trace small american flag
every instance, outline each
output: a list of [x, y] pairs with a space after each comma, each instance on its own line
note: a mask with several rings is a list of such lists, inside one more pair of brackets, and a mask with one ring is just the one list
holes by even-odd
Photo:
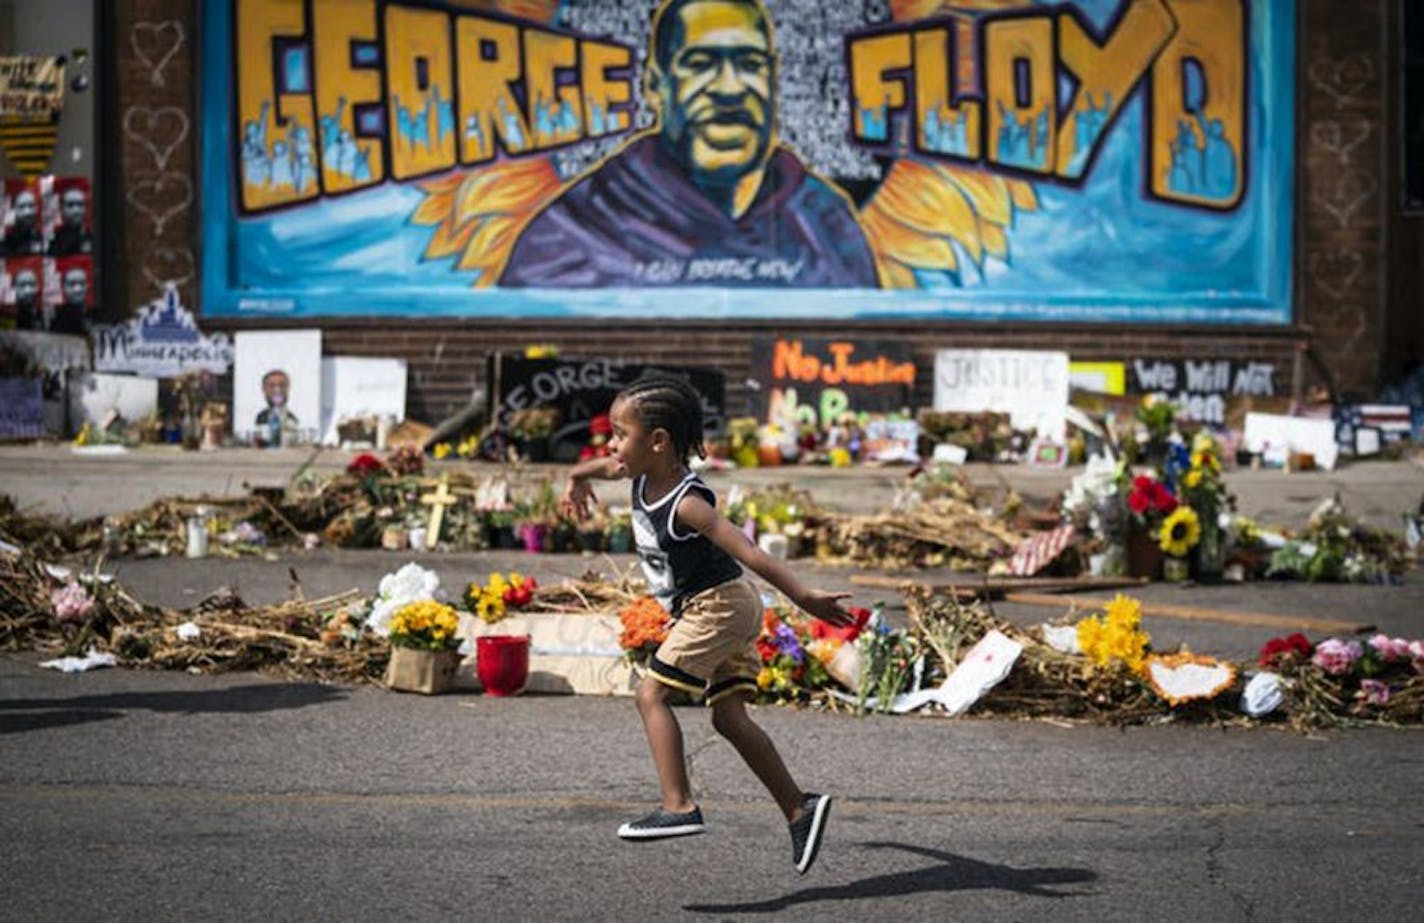
[[1010, 573], [1015, 576], [1033, 576], [1045, 568], [1065, 550], [1076, 533], [1073, 525], [1064, 525], [1050, 530], [1037, 532], [1025, 539], [1016, 549], [1010, 563]]

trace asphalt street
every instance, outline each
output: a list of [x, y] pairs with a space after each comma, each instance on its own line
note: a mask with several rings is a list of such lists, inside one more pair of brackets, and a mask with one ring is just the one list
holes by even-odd
[[[611, 919], [770, 919], [808, 916], [860, 920], [1397, 920], [1413, 918], [1424, 896], [1424, 813], [1418, 795], [1424, 751], [1419, 730], [1355, 729], [1304, 735], [1271, 725], [1250, 728], [1173, 725], [1116, 729], [1056, 722], [865, 716], [775, 706], [755, 709], [803, 786], [836, 796], [826, 847], [809, 875], [797, 877], [781, 817], [699, 708], [679, 709], [708, 835], [633, 847], [615, 838], [618, 824], [651, 808], [657, 788], [636, 713], [627, 698], [410, 696], [381, 689], [292, 683], [251, 674], [213, 676], [122, 670], [63, 675], [37, 668], [34, 654], [0, 655], [0, 826], [5, 920]], [[171, 455], [77, 458], [59, 449], [0, 449], [0, 481], [28, 507], [96, 516], [178, 493], [240, 492], [242, 483], [282, 483], [307, 457], [277, 453]], [[274, 558], [121, 560], [111, 563], [120, 580], [145, 601], [181, 607], [226, 584], [255, 604], [286, 598], [294, 570], [307, 597], [354, 587], [366, 591], [410, 554], [322, 549]], [[1143, 599], [1287, 616], [1347, 619], [1413, 637], [1424, 636], [1424, 583], [1417, 569], [1403, 587], [1288, 584], [1145, 587]], [[1239, 472], [1238, 495], [1282, 524], [1298, 524], [1322, 494], [1339, 493], [1353, 512], [1393, 522], [1424, 493], [1424, 468], [1403, 462], [1310, 473]], [[632, 560], [508, 554], [421, 554], [449, 585], [515, 566], [552, 581], [591, 566], [616, 570]], [[1247, 658], [1276, 629], [1149, 617], [1154, 644]], [[868, 509], [892, 496], [904, 472], [868, 470], [834, 479], [825, 471], [796, 476], [818, 497]], [[1031, 499], [1060, 490], [1067, 473], [974, 468], [975, 483], [1009, 485]], [[817, 585], [848, 586], [852, 571], [804, 564], [801, 571]], [[1062, 612], [1000, 604], [1000, 614], [1027, 624]], [[863, 602], [895, 595], [856, 588]], [[344, 466], [339, 453], [315, 464]]]

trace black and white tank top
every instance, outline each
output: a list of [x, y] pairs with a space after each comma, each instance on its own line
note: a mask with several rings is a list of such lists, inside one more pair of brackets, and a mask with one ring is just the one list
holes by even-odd
[[681, 482], [655, 503], [646, 503], [644, 497], [645, 477], [636, 478], [632, 487], [632, 518], [636, 549], [652, 595], [675, 617], [680, 614], [682, 603], [692, 595], [742, 576], [742, 568], [736, 560], [699, 532], [688, 529], [679, 532], [675, 519], [676, 508], [688, 491], [692, 491], [715, 507], [715, 493], [693, 473], [688, 473]]

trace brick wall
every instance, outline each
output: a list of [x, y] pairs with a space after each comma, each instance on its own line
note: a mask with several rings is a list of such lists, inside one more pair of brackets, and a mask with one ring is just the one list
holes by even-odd
[[[1386, 244], [1386, 120], [1393, 112], [1385, 75], [1393, 52], [1385, 30], [1388, 0], [1300, 0], [1297, 134], [1296, 327], [1286, 329], [955, 323], [884, 324], [715, 322], [675, 323], [388, 319], [381, 321], [334, 319], [322, 322], [327, 353], [405, 357], [411, 364], [409, 413], [432, 422], [463, 405], [483, 376], [483, 356], [492, 349], [518, 349], [530, 342], [554, 342], [566, 355], [592, 354], [719, 367], [727, 372], [730, 410], [743, 407], [752, 341], [778, 332], [820, 336], [852, 333], [911, 342], [922, 371], [919, 400], [928, 403], [934, 349], [953, 346], [1067, 349], [1077, 359], [1251, 357], [1276, 363], [1278, 392], [1288, 391], [1296, 344], [1307, 338], [1338, 386], [1349, 391], [1372, 393], [1378, 380], [1385, 337], [1384, 292], [1391, 289]], [[155, 279], [178, 276], [186, 304], [198, 305], [196, 260], [201, 247], [197, 222], [196, 0], [134, 0], [116, 5], [113, 54], [118, 58], [115, 97], [128, 127], [114, 168], [125, 191], [116, 264], [110, 270], [123, 290], [118, 303], [132, 305], [153, 295]], [[278, 326], [271, 322], [225, 322], [207, 325], [224, 330]], [[180, 138], [175, 110], [182, 110], [191, 129]], [[1418, 276], [1417, 262], [1392, 268]]]
[[[1386, 246], [1387, 208], [1396, 201], [1394, 175], [1386, 169], [1390, 119], [1394, 118], [1397, 104], [1387, 91], [1387, 74], [1396, 51], [1385, 27], [1389, 0], [1343, 3], [1332, 0], [1306, 0], [1301, 8], [1297, 97], [1298, 101], [1297, 316], [1311, 328], [1315, 346], [1343, 390], [1371, 396], [1378, 387], [1384, 338], [1385, 296], [1390, 268]], [[1399, 272], [1418, 271], [1400, 264]]]
[[126, 0], [98, 5], [111, 17], [111, 86], [105, 89], [117, 137], [110, 142], [111, 161], [106, 172], [111, 208], [117, 212], [106, 302], [132, 309], [159, 294], [162, 280], [176, 280], [185, 304], [194, 305], [198, 300], [199, 206], [197, 86], [196, 46], [199, 35], [195, 0]]

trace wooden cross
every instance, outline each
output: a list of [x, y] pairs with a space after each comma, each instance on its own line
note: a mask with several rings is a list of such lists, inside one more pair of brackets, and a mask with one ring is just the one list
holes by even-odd
[[448, 474], [442, 474], [435, 492], [422, 495], [420, 499], [422, 503], [432, 507], [428, 525], [425, 545], [427, 550], [432, 550], [436, 548], [439, 538], [446, 507], [458, 502], [458, 498], [449, 491]]

